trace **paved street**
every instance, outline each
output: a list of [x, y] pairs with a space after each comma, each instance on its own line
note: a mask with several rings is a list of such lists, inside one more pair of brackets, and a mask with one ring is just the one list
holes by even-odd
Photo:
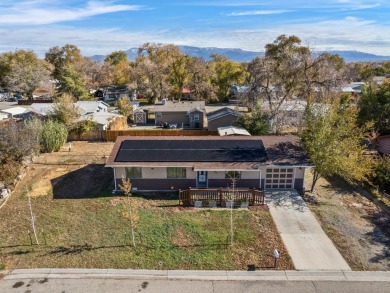
[[158, 292], [215, 293], [243, 292], [247, 293], [258, 292], [275, 292], [279, 293], [290, 292], [310, 293], [341, 292], [345, 293], [354, 292], [364, 293], [369, 292], [390, 292], [390, 272], [312, 271], [257, 271], [253, 272], [239, 271], [158, 271], [138, 270], [70, 269], [37, 269], [35, 270], [16, 270], [9, 273], [0, 283], [0, 292], [30, 293], [51, 292], [113, 292], [117, 293], [126, 292], [146, 292], [151, 293]]
[[270, 212], [281, 235], [281, 237], [297, 270], [351, 270], [349, 266], [343, 258], [332, 242], [327, 236], [302, 198], [296, 191], [274, 191], [267, 193], [266, 199]]

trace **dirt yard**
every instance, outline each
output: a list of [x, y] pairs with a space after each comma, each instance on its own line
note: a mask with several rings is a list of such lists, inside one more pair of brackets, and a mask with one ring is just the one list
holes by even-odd
[[[321, 178], [317, 184], [316, 190], [312, 193], [306, 193], [305, 199], [321, 224], [324, 230], [337, 247], [353, 270], [390, 270], [390, 216], [378, 208], [373, 203], [346, 184], [340, 180], [332, 179], [331, 183], [325, 179]], [[308, 174], [306, 180], [306, 190], [309, 190], [312, 177]]]

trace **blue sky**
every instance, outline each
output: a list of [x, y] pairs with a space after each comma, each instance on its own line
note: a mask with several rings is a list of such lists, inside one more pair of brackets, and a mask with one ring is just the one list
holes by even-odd
[[81, 0], [0, 0], [0, 52], [11, 51], [18, 49], [32, 49], [41, 56], [50, 48], [57, 45], [73, 44], [78, 46], [84, 55], [107, 54], [116, 50], [124, 50], [141, 45], [146, 42], [170, 43], [203, 47], [237, 48], [254, 51], [263, 51], [265, 44], [272, 42], [280, 34], [297, 35], [314, 50], [354, 50], [383, 55], [390, 55], [390, 0], [384, 0], [269, 0], [259, 1], [253, 0], [197, 1], [172, 0], [159, 1], [151, 0], [117, 0], [109, 1], [97, 0], [91, 1]]

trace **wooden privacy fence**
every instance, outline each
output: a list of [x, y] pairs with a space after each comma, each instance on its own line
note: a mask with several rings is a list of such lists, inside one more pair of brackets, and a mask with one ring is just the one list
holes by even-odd
[[115, 142], [118, 136], [218, 136], [218, 131], [198, 130], [192, 130], [170, 129], [146, 129], [144, 130], [110, 130], [108, 131], [104, 130], [100, 130], [88, 131], [84, 133], [80, 134], [73, 132], [69, 133], [68, 138], [69, 141], [73, 141], [77, 140], [84, 141], [108, 141]]
[[[233, 191], [226, 189], [190, 189], [186, 190], [179, 190], [179, 200], [180, 204], [187, 205], [194, 205], [194, 202], [197, 201], [207, 202], [214, 201], [219, 205], [223, 206], [223, 205], [231, 195]], [[258, 205], [264, 205], [264, 191], [252, 189], [246, 190], [234, 190], [234, 200], [235, 204], [238, 204], [242, 202], [249, 202], [249, 206]]]

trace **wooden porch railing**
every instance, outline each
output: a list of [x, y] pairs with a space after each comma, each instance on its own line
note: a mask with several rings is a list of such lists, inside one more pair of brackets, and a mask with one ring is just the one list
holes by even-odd
[[[207, 202], [214, 201], [219, 205], [223, 206], [229, 196], [229, 194], [233, 192], [232, 190], [224, 189], [193, 189], [191, 188], [187, 190], [179, 190], [179, 203], [185, 205], [194, 205], [194, 202], [197, 201]], [[264, 191], [260, 190], [252, 189], [246, 190], [234, 190], [235, 195], [234, 198], [235, 203], [245, 202], [249, 202], [249, 206], [260, 205], [264, 205]]]

